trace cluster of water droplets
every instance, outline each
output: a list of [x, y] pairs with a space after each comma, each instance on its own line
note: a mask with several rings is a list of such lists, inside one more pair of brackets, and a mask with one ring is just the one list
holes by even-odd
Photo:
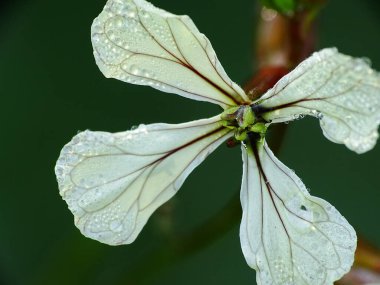
[[132, 18], [136, 18], [137, 16], [137, 8], [133, 1], [131, 0], [113, 0], [107, 2], [104, 8], [104, 12], [105, 11], [112, 13], [108, 16], [119, 15]]
[[299, 120], [302, 119], [307, 115], [313, 116], [314, 117], [318, 119], [318, 120], [322, 120], [324, 116], [323, 113], [315, 109], [311, 109], [303, 113], [299, 113], [293, 114], [289, 117], [286, 118], [286, 121], [283, 122], [286, 124], [290, 124], [288, 123], [295, 120]]
[[[111, 148], [114, 143], [114, 138], [111, 134], [98, 132], [96, 133], [89, 131], [84, 131], [75, 136], [62, 150], [55, 169], [60, 188], [66, 189], [64, 188], [72, 183], [71, 178], [68, 174], [82, 161], [91, 156], [96, 156], [100, 152], [105, 149]], [[90, 180], [83, 178], [79, 181], [78, 186], [87, 189], [98, 183], [105, 182], [104, 178], [100, 174], [97, 180]]]
[[350, 149], [358, 153], [362, 153], [371, 149], [376, 143], [378, 136], [377, 130], [380, 123], [380, 97], [378, 93], [380, 89], [380, 74], [371, 68], [368, 59], [358, 59], [338, 53], [336, 49], [326, 49], [301, 63], [296, 69], [279, 82], [271, 93], [282, 93], [272, 97], [267, 101], [263, 103], [264, 107], [274, 107], [278, 104], [296, 102], [295, 106], [284, 109], [275, 109], [268, 117], [269, 121], [280, 122], [302, 118], [302, 114], [309, 114], [320, 119], [321, 126], [326, 137], [337, 143], [343, 143]]
[[[147, 28], [151, 36], [162, 46], [178, 56], [180, 56], [178, 52], [178, 48], [174, 38], [173, 32], [170, 27], [171, 21], [175, 21], [175, 19], [171, 17], [166, 19], [161, 16], [153, 14], [148, 17], [142, 18], [141, 21], [143, 25]], [[150, 14], [142, 9], [141, 13], [145, 13], [146, 16]]]
[[[348, 270], [352, 263], [356, 240], [355, 232], [342, 215], [332, 206], [328, 202], [316, 197], [310, 196], [301, 180], [292, 171], [287, 174], [288, 179], [278, 182], [271, 180], [271, 184], [276, 190], [276, 183], [287, 185], [284, 189], [297, 189], [293, 191], [280, 194], [284, 207], [279, 208], [282, 224], [286, 230], [287, 240], [279, 247], [278, 259], [274, 259], [263, 252], [257, 257], [257, 266], [259, 267], [262, 284], [312, 284], [319, 285], [330, 284]], [[271, 244], [263, 242], [263, 246], [268, 253], [273, 249]], [[268, 260], [259, 264], [260, 256], [265, 256]], [[286, 257], [290, 250], [290, 257]]]
[[64, 147], [61, 151], [60, 156], [56, 164], [55, 168], [55, 172], [57, 180], [59, 186], [60, 194], [66, 201], [70, 210], [72, 211], [74, 215], [82, 216], [85, 212], [77, 206], [77, 199], [81, 197], [86, 191], [84, 188], [78, 187], [72, 184], [70, 173], [72, 169], [84, 159], [84, 156], [77, 152], [78, 148], [76, 147], [78, 142], [80, 141], [80, 136], [75, 140], [76, 144], [71, 142]]
[[[301, 247], [297, 246], [293, 246], [293, 266], [294, 274], [296, 282], [293, 284], [305, 284], [303, 283], [309, 284], [320, 285], [331, 284], [326, 281], [326, 271], [323, 265], [321, 264], [310, 255], [306, 254]], [[299, 262], [299, 259], [302, 259], [302, 262]]]
[[375, 71], [371, 69], [368, 60], [358, 59], [353, 59], [349, 57], [345, 57], [345, 64], [335, 71], [343, 74], [330, 81], [324, 89], [330, 93], [317, 95], [324, 98], [320, 103], [322, 108], [326, 111], [327, 118], [321, 122], [325, 135], [333, 141], [346, 144], [347, 147], [359, 153], [362, 153], [372, 148], [376, 143], [378, 136], [377, 129], [380, 122], [380, 98], [378, 95], [380, 88], [380, 75]]
[[[143, 41], [145, 36], [137, 18], [137, 9], [135, 5], [128, 1], [109, 1], [105, 7], [103, 12], [95, 20], [92, 26], [92, 39], [96, 57], [97, 55], [106, 64], [111, 65], [109, 66], [120, 64], [122, 60], [128, 58], [132, 52], [130, 49], [135, 41]], [[131, 35], [129, 37], [125, 37], [126, 32]]]
[[84, 220], [83, 223], [84, 225], [82, 230], [85, 234], [102, 241], [107, 240], [107, 243], [114, 244], [118, 244], [129, 237], [130, 234], [133, 229], [137, 214], [138, 210], [136, 205], [132, 206], [128, 211], [124, 210], [123, 206], [117, 203], [115, 203], [112, 207], [108, 207], [102, 210], [95, 213], [89, 218]]
[[[109, 1], [104, 10], [94, 22], [92, 29], [92, 38], [95, 57], [98, 64], [103, 73], [108, 77], [113, 77], [129, 83], [143, 85], [148, 85], [161, 90], [167, 87], [158, 79], [157, 70], [160, 71], [158, 57], [166, 57], [173, 58], [166, 50], [166, 49], [179, 56], [178, 49], [169, 26], [169, 20], [163, 18], [161, 14], [166, 14], [161, 10], [155, 8], [147, 3], [138, 7], [131, 1], [113, 0], [115, 1]], [[144, 62], [149, 61], [149, 66]], [[156, 68], [148, 68], [153, 65]], [[176, 86], [178, 89], [182, 86]]]
[[151, 86], [156, 88], [160, 88], [164, 89], [165, 85], [160, 82], [156, 72], [155, 72], [148, 68], [143, 68], [136, 64], [132, 64], [126, 61], [121, 65], [122, 72], [118, 75], [115, 76], [116, 78], [129, 83], [141, 85], [146, 85]]
[[310, 114], [318, 119], [318, 120], [322, 120], [324, 116], [323, 117], [323, 113], [317, 110], [313, 109], [311, 111], [310, 109]]
[[55, 168], [56, 177], [59, 185], [60, 193], [72, 209], [77, 209], [76, 204], [79, 198], [91, 187], [95, 184], [105, 183], [104, 177], [102, 177], [100, 173], [99, 177], [92, 177], [91, 179], [83, 178], [75, 184], [74, 182], [71, 173], [75, 167], [85, 160], [87, 157], [97, 155], [98, 151], [102, 151], [102, 148], [107, 148], [114, 143], [114, 138], [106, 133], [100, 133], [95, 136], [91, 131], [86, 131], [78, 134], [62, 149]]
[[[118, 147], [118, 136], [109, 133], [85, 131], [78, 134], [62, 150], [55, 169], [60, 190], [60, 193], [75, 217], [75, 222], [78, 227], [85, 235], [110, 244], [117, 244], [127, 239], [132, 232], [135, 224], [138, 211], [137, 205], [135, 204], [128, 208], [122, 206], [117, 198], [123, 192], [123, 180], [115, 181], [121, 186], [114, 185], [114, 188], [107, 187], [109, 180], [104, 173], [100, 170], [94, 170], [90, 173], [80, 171], [76, 174], [76, 168], [86, 163], [86, 159], [92, 159], [98, 155], [103, 153], [112, 154], [124, 154], [124, 151]], [[145, 126], [139, 126], [139, 129], [129, 132], [132, 137], [136, 133], [144, 132]]]
[[93, 154], [90, 146], [86, 137], [92, 137], [87, 135], [91, 132], [82, 132], [75, 136], [72, 141], [65, 145], [61, 151], [60, 156], [55, 167], [55, 171], [57, 178], [61, 191], [66, 192], [66, 185], [70, 183], [68, 174], [73, 168], [89, 155]]
[[286, 263], [283, 259], [279, 258], [277, 258], [272, 262], [273, 272], [273, 278], [275, 282], [275, 284], [283, 284], [288, 285], [293, 284], [293, 272], [291, 268], [289, 268], [289, 263]]

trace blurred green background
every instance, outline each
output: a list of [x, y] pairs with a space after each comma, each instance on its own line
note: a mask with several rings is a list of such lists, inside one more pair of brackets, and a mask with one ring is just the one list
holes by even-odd
[[[145, 269], [152, 252], [171, 250], [167, 235], [186, 234], [210, 217], [214, 216], [240, 188], [241, 172], [241, 157], [239, 148], [231, 149], [222, 146], [188, 178], [178, 195], [162, 210], [152, 217], [140, 236], [132, 245], [116, 247], [107, 246], [83, 237], [73, 224], [73, 217], [59, 195], [53, 169], [61, 148], [80, 130], [122, 131], [140, 123], [165, 122], [176, 123], [213, 116], [220, 110], [211, 104], [193, 101], [145, 87], [130, 85], [103, 77], [94, 62], [89, 34], [91, 23], [105, 5], [105, 0], [70, 0], [62, 1], [40, 0], [10, 1], [0, 12], [0, 85], [1, 107], [0, 118], [1, 134], [0, 147], [1, 175], [0, 204], [0, 284], [10, 285], [39, 284], [119, 284], [255, 284], [255, 273], [246, 264], [240, 248], [237, 222], [230, 230], [205, 248], [154, 273], [149, 268]], [[379, 200], [380, 145], [368, 153], [360, 156], [348, 151], [345, 147], [331, 143], [324, 138], [315, 119], [305, 119], [291, 123], [279, 156], [284, 163], [296, 171], [313, 194], [324, 198], [336, 206], [360, 234], [380, 247]], [[208, 36], [229, 76], [240, 85], [249, 79], [254, 67], [252, 50], [255, 27], [258, 15], [258, 2], [253, 0], [224, 1], [218, 0], [193, 0], [189, 1], [151, 0], [154, 4], [177, 14], [189, 14], [200, 30]], [[342, 52], [355, 56], [364, 56], [371, 59], [375, 68], [380, 70], [380, 5], [378, 1], [331, 0], [319, 17], [319, 47], [337, 46]], [[141, 278], [135, 283], [128, 281], [128, 275], [140, 269]]]

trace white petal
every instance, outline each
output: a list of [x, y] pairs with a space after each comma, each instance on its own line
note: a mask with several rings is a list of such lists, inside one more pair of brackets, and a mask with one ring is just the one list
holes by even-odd
[[188, 16], [178, 16], [157, 8], [145, 0], [109, 0], [100, 15], [94, 20], [91, 33], [94, 54], [99, 67], [106, 77], [111, 77], [127, 82], [140, 85], [147, 85], [166, 92], [178, 94], [192, 99], [211, 102], [220, 105], [224, 108], [249, 101], [243, 90], [228, 77], [217, 58], [215, 53], [208, 39], [200, 33], [192, 21]]
[[96, 132], [86, 131], [78, 134], [62, 150], [55, 169], [59, 185], [60, 193], [74, 215], [76, 225], [81, 231], [86, 236], [111, 245], [124, 244], [133, 242], [152, 213], [176, 193], [192, 170], [197, 166], [219, 145], [229, 136], [229, 130], [221, 126], [220, 115], [212, 118], [177, 125], [165, 124], [140, 125], [137, 129], [113, 134], [104, 132]]
[[248, 264], [257, 271], [257, 284], [286, 285], [330, 285], [348, 272], [353, 262], [356, 245], [356, 235], [354, 230], [340, 213], [334, 207], [324, 200], [310, 195], [301, 180], [288, 168], [276, 158], [266, 144], [243, 148], [243, 177], [241, 193], [241, 200], [243, 211], [243, 216], [240, 231], [241, 244], [244, 255]]
[[356, 58], [341, 54], [336, 49], [332, 48], [315, 53], [309, 58], [303, 62], [293, 71], [283, 78], [261, 98], [260, 106], [269, 111], [262, 116], [267, 120], [277, 122], [289, 121], [304, 115], [312, 115], [320, 118], [320, 124], [326, 137], [333, 142], [344, 144], [350, 149], [358, 153], [363, 153], [373, 148], [376, 143], [378, 136], [377, 128], [380, 123], [380, 74], [370, 68], [368, 60]]

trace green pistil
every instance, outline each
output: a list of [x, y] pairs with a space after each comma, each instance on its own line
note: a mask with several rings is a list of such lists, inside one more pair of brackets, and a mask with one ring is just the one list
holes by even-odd
[[233, 107], [224, 111], [221, 115], [222, 121], [223, 119], [222, 125], [230, 129], [235, 129], [235, 139], [239, 141], [243, 141], [247, 139], [249, 132], [258, 133], [262, 139], [265, 135], [267, 128], [266, 124], [261, 122], [257, 122], [255, 115], [250, 106], [241, 106], [237, 107]]

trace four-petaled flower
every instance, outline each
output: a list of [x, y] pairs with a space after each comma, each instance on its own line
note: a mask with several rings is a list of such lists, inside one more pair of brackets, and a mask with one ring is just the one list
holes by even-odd
[[84, 235], [110, 245], [128, 244], [134, 241], [153, 212], [176, 193], [192, 170], [197, 166], [217, 147], [228, 138], [234, 137], [242, 143], [243, 171], [241, 201], [243, 212], [240, 233], [242, 250], [249, 266], [257, 270], [257, 284], [331, 284], [349, 270], [353, 262], [356, 245], [356, 232], [335, 208], [324, 200], [311, 195], [296, 174], [277, 159], [266, 144], [264, 136], [270, 124], [290, 121], [307, 114], [318, 118], [324, 135], [333, 142], [343, 144], [357, 153], [363, 153], [374, 147], [378, 136], [377, 130], [380, 120], [380, 75], [370, 68], [367, 61], [340, 54], [334, 47], [314, 53], [257, 100], [251, 101], [244, 91], [226, 75], [208, 39], [201, 34], [188, 16], [177, 16], [157, 8], [143, 0], [110, 0], [92, 25], [92, 41], [97, 64], [106, 77], [111, 77], [130, 83], [149, 86], [166, 92], [178, 94], [193, 99], [218, 104], [225, 110], [215, 117], [179, 124], [162, 124], [140, 125], [137, 129], [113, 134], [104, 132], [85, 131], [78, 134], [63, 148], [55, 169], [61, 195], [74, 215], [76, 225]]

